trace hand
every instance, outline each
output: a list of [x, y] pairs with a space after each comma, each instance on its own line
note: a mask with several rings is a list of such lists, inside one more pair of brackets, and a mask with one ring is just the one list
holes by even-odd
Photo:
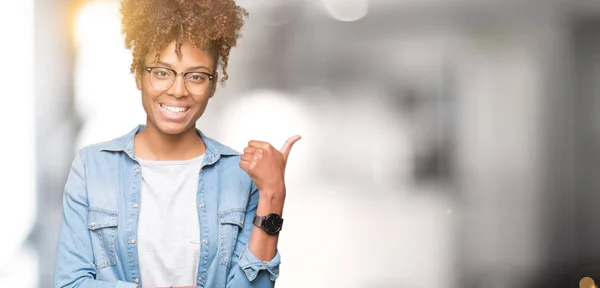
[[243, 151], [244, 153], [241, 158], [240, 167], [247, 172], [258, 188], [261, 194], [271, 197], [285, 197], [285, 188], [284, 177], [287, 160], [292, 147], [295, 142], [302, 138], [298, 135], [289, 138], [280, 150], [276, 150], [272, 145], [266, 142], [252, 140], [248, 142], [248, 146]]

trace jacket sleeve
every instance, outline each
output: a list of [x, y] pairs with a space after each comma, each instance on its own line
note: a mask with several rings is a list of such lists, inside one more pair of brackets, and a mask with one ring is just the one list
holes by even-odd
[[111, 283], [95, 280], [97, 271], [95, 267], [90, 232], [87, 226], [88, 214], [88, 202], [86, 188], [85, 167], [83, 155], [80, 151], [73, 161], [71, 167], [64, 190], [63, 197], [63, 211], [56, 253], [54, 272], [54, 288], [136, 288], [137, 284], [120, 281], [115, 283]]
[[260, 261], [248, 248], [248, 244], [253, 226], [253, 219], [257, 210], [259, 193], [257, 187], [252, 183], [251, 193], [244, 221], [245, 225], [239, 233], [238, 238], [231, 263], [230, 269], [227, 280], [227, 287], [243, 288], [250, 287], [252, 288], [257, 287], [265, 288], [274, 287], [275, 281], [279, 275], [280, 256], [278, 251], [273, 259], [269, 261]]

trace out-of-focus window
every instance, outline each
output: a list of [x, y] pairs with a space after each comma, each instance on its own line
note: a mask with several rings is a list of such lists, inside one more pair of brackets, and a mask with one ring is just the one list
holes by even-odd
[[140, 95], [136, 88], [134, 76], [128, 72], [131, 61], [131, 53], [125, 48], [120, 29], [119, 1], [114, 1], [88, 1], [78, 10], [75, 23], [76, 58], [75, 71], [75, 94], [77, 114], [82, 118], [83, 126], [77, 139], [76, 148], [81, 148], [86, 145], [111, 139], [126, 133], [138, 123], [144, 123], [145, 118], [141, 103]]
[[36, 283], [36, 261], [35, 254], [24, 244], [35, 222], [36, 200], [36, 185], [34, 137], [35, 129], [34, 89], [36, 83], [34, 77], [34, 1], [30, 0], [0, 2], [0, 34], [3, 40], [0, 49], [2, 60], [0, 71], [0, 86], [2, 90], [2, 111], [0, 115], [0, 123], [2, 123], [2, 137], [0, 141], [0, 150], [2, 154], [0, 169], [0, 226], [4, 232], [0, 240], [0, 287], [34, 287]]

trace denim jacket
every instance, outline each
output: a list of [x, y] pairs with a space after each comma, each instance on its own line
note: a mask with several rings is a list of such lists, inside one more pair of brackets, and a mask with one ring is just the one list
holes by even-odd
[[[124, 136], [107, 142], [90, 145], [80, 150], [75, 157], [64, 189], [63, 202], [63, 212], [56, 254], [54, 287], [78, 287], [119, 288], [143, 286], [138, 260], [137, 243], [138, 215], [144, 204], [140, 201], [141, 167], [134, 155], [134, 136], [146, 126], [140, 125]], [[280, 257], [279, 253], [269, 262], [262, 262], [247, 248], [258, 203], [258, 190], [247, 174], [239, 166], [240, 154], [197, 131], [207, 147], [200, 174], [197, 193], [197, 210], [200, 226], [201, 251], [196, 283], [197, 287], [273, 287], [279, 272]]]

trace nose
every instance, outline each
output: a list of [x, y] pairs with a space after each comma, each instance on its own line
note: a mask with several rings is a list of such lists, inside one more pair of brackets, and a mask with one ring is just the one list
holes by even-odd
[[187, 96], [187, 89], [185, 85], [185, 80], [182, 74], [177, 74], [179, 75], [176, 75], [172, 86], [171, 87], [168, 91], [169, 94], [176, 98], [179, 98]]

